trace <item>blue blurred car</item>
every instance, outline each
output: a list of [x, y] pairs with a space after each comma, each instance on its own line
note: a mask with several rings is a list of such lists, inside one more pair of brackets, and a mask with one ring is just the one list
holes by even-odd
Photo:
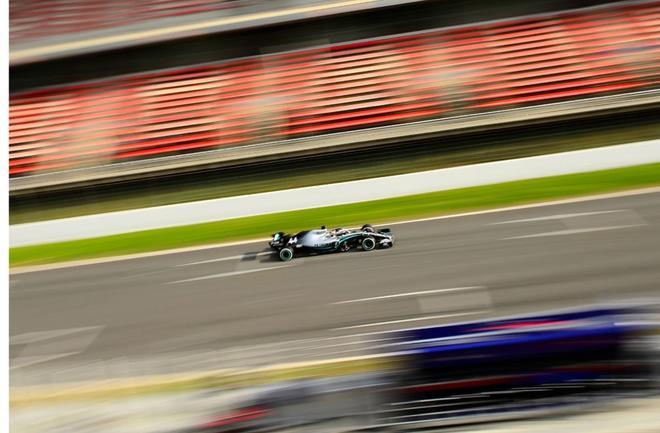
[[649, 344], [649, 331], [655, 328], [648, 322], [645, 308], [632, 306], [592, 308], [555, 313], [404, 330], [389, 334], [391, 343], [382, 348], [383, 354], [399, 361], [400, 369], [363, 376], [301, 381], [283, 384], [258, 394], [233, 412], [219, 415], [196, 431], [213, 432], [238, 431], [265, 431], [298, 425], [313, 424], [336, 419], [350, 419], [357, 426], [374, 428], [396, 425], [430, 426], [517, 416], [531, 412], [631, 393], [647, 392], [654, 384], [655, 352]]

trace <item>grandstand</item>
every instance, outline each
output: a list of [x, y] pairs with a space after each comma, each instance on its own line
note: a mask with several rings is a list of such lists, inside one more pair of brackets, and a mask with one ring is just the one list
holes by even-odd
[[655, 86], [658, 82], [658, 66], [660, 27], [660, 4], [644, 4], [584, 13], [568, 13], [537, 19], [514, 20], [488, 25], [479, 25], [240, 60], [192, 68], [123, 77], [105, 81], [13, 95], [11, 99], [10, 174], [34, 173], [46, 170], [69, 168], [100, 161], [107, 162], [287, 138], [427, 118], [575, 97]]
[[[657, 88], [660, 75], [660, 2], [622, 3], [602, 7], [473, 24], [205, 64], [140, 73], [10, 94], [9, 172], [12, 178], [152, 158], [161, 158], [234, 146], [257, 145], [337, 132], [468, 115], [575, 99]], [[164, 4], [213, 4], [219, 8], [221, 2], [177, 2], [172, 0]], [[11, 37], [39, 36], [26, 30]]]
[[416, 3], [423, 0], [280, 0], [274, 1], [252, 0], [149, 0], [131, 1], [121, 0], [109, 2], [97, 0], [10, 0], [10, 36], [12, 47], [10, 54], [10, 63], [17, 64], [143, 44], [156, 41], [176, 40], [186, 37], [275, 24], [282, 24], [312, 17], [327, 17], [339, 14], [364, 10], [374, 10], [395, 5]]

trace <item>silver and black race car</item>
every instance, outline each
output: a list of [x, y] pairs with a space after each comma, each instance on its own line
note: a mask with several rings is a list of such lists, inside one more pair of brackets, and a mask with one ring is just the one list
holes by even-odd
[[388, 228], [377, 230], [367, 223], [360, 229], [353, 229], [337, 228], [329, 231], [324, 225], [319, 229], [307, 230], [294, 234], [287, 234], [283, 232], [278, 232], [272, 235], [272, 239], [269, 243], [270, 247], [277, 252], [280, 260], [289, 262], [294, 256], [301, 255], [318, 254], [336, 252], [347, 252], [351, 250], [360, 248], [364, 251], [369, 251], [379, 248], [388, 248], [394, 245], [394, 236]]

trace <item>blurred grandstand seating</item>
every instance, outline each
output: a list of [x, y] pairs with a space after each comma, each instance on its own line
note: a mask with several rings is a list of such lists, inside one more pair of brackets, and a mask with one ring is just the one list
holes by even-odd
[[211, 149], [219, 147], [282, 140], [311, 135], [545, 103], [567, 99], [656, 87], [660, 81], [660, 2], [622, 4], [608, 8], [570, 12], [466, 26], [243, 59], [181, 69], [154, 72], [10, 95], [10, 175], [23, 175]]
[[150, 20], [215, 11], [241, 6], [243, 0], [144, 0], [138, 1], [116, 0], [112, 1], [94, 0], [10, 0], [10, 41], [23, 41], [57, 35], [83, 32], [127, 25]]
[[[424, 0], [284, 0], [125, 0], [110, 1], [94, 0], [10, 0], [10, 47], [9, 60], [11, 66], [39, 63], [44, 61], [131, 47], [158, 42], [172, 41], [257, 27], [304, 21], [311, 18], [326, 17], [362, 11], [373, 11], [383, 8], [420, 2]], [[544, 0], [552, 2], [564, 0]]]

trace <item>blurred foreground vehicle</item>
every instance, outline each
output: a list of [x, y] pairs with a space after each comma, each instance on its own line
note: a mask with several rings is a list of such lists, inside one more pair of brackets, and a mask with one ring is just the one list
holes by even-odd
[[337, 252], [347, 252], [354, 249], [360, 248], [364, 251], [369, 251], [379, 248], [388, 248], [394, 245], [394, 237], [388, 228], [376, 230], [369, 224], [365, 224], [358, 230], [339, 228], [328, 230], [323, 226], [319, 229], [302, 231], [294, 235], [281, 232], [275, 233], [269, 244], [271, 248], [276, 250], [281, 261], [290, 261], [296, 255], [303, 254], [307, 255]]
[[397, 426], [422, 427], [488, 421], [547, 413], [576, 405], [596, 402], [615, 397], [645, 395], [654, 389], [656, 375], [655, 330], [649, 309], [638, 307], [620, 307], [593, 308], [575, 311], [407, 330], [394, 333], [395, 343], [385, 345], [382, 356], [393, 358], [398, 366], [395, 370], [366, 375], [310, 380], [278, 385], [260, 393], [231, 412], [217, 416], [195, 430], [199, 432], [266, 431], [299, 425], [313, 425], [319, 423], [338, 423], [346, 431]]

